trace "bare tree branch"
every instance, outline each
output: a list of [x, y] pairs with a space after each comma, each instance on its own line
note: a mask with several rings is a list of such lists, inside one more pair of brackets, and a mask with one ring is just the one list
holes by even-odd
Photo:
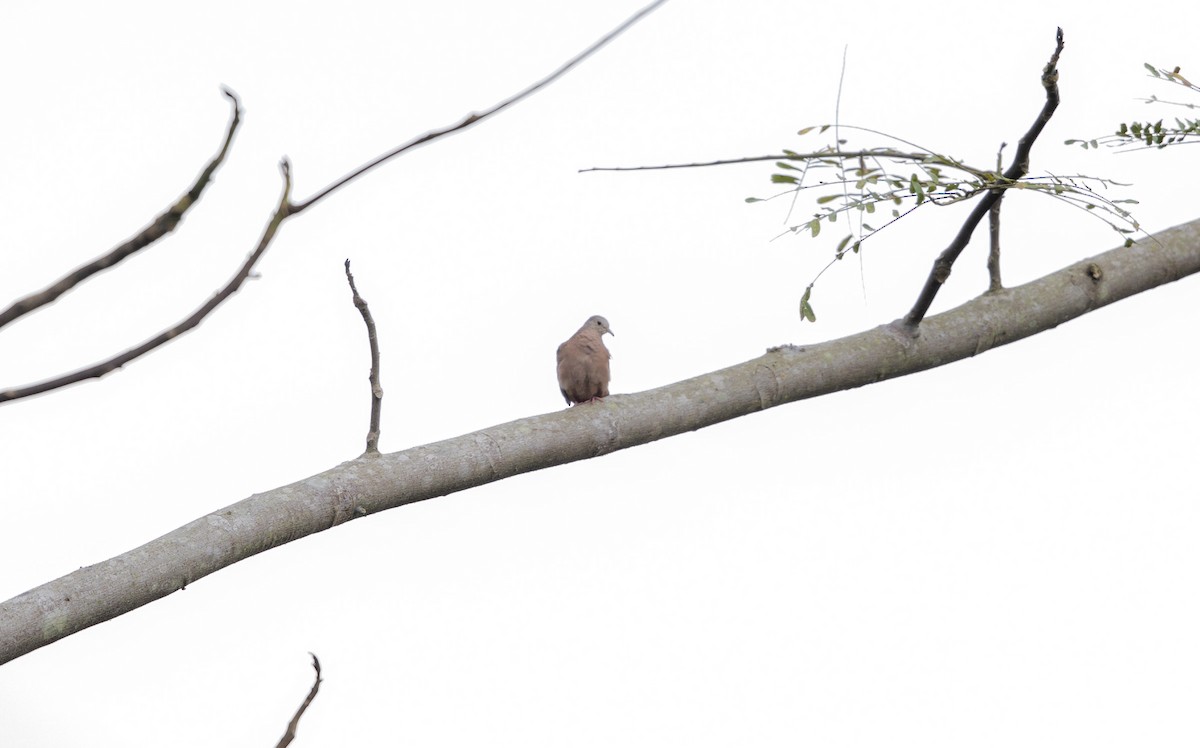
[[137, 234], [107, 253], [72, 271], [44, 289], [16, 301], [0, 313], [0, 328], [41, 307], [51, 303], [93, 275], [113, 267], [134, 254], [157, 241], [173, 231], [186, 213], [199, 199], [215, 173], [226, 157], [239, 124], [242, 111], [239, 99], [231, 89], [223, 86], [222, 93], [231, 100], [233, 110], [224, 141], [219, 151], [202, 171], [191, 188], [171, 206]]
[[986, 294], [955, 309], [923, 320], [920, 336], [913, 336], [901, 321], [841, 339], [804, 347], [781, 346], [755, 359], [654, 390], [609, 396], [603, 409], [574, 408], [526, 418], [404, 451], [351, 460], [308, 479], [258, 494], [207, 515], [123, 555], [79, 569], [0, 604], [0, 664], [153, 601], [240, 560], [362, 516], [475, 487], [523, 473], [590, 458], [688, 432], [782, 404], [862, 386], [948, 364], [1036, 334], [1143, 291], [1200, 272], [1200, 219], [1158, 234], [1156, 242], [1118, 248], [1078, 262], [1025, 285]]
[[0, 403], [39, 394], [93, 378], [98, 378], [117, 369], [198, 326], [203, 319], [231, 296], [238, 291], [270, 244], [286, 216], [291, 186], [290, 166], [285, 159], [280, 165], [283, 181], [283, 190], [277, 206], [257, 246], [250, 254], [233, 278], [209, 300], [181, 322], [137, 346], [100, 363], [53, 379], [0, 392]]
[[285, 181], [284, 194], [256, 249], [228, 285], [185, 320], [137, 346], [107, 360], [75, 372], [37, 383], [0, 391], [0, 403], [44, 393], [65, 386], [108, 374], [197, 326], [203, 319], [237, 290], [266, 250], [278, 229], [286, 219], [301, 212], [354, 179], [381, 164], [417, 146], [463, 130], [526, 98], [562, 76], [666, 1], [655, 0], [545, 78], [507, 99], [480, 113], [471, 113], [456, 125], [427, 133], [381, 156], [340, 179], [305, 201], [293, 204], [290, 199], [290, 168], [285, 158], [282, 163]]
[[[930, 274], [913, 307], [904, 318], [904, 324], [911, 330], [915, 330], [924, 317], [941, 287], [949, 277], [953, 264], [968, 243], [977, 225], [1003, 194], [1002, 188], [988, 191], [973, 209], [952, 242], [935, 261]], [[1056, 48], [1042, 72], [1041, 81], [1046, 93], [1046, 101], [1037, 118], [1019, 142], [1011, 164], [1003, 175], [1005, 182], [1012, 183], [1023, 177], [1028, 172], [1031, 147], [1059, 105], [1059, 99], [1057, 63], [1064, 47], [1063, 31], [1058, 27], [1056, 35]]]
[[510, 97], [481, 112], [470, 112], [457, 124], [428, 132], [405, 143], [347, 174], [306, 200], [291, 206], [291, 213], [301, 212], [351, 181], [393, 158], [405, 152], [449, 134], [464, 130], [524, 99], [553, 82], [599, 50], [640, 20], [666, 2], [666, 0], [656, 0], [631, 16], [620, 25], [579, 54], [569, 60], [548, 76]]
[[310, 652], [316, 673], [313, 685], [308, 695], [295, 714], [289, 724], [285, 733], [277, 744], [277, 748], [286, 748], [295, 738], [299, 720], [318, 694], [319, 688], [322, 681], [320, 663], [316, 655]]
[[353, 303], [360, 312], [367, 328], [371, 360], [369, 379], [371, 386], [372, 398], [370, 422], [366, 443], [365, 455], [378, 454], [378, 442], [380, 434], [380, 425], [383, 391], [380, 379], [380, 357], [376, 327], [366, 301], [358, 293], [350, 267], [350, 259], [345, 259], [345, 272], [352, 294]]

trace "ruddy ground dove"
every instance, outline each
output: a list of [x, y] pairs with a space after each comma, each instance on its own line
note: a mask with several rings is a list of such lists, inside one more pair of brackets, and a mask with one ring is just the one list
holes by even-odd
[[602, 340], [603, 333], [613, 334], [606, 319], [598, 314], [589, 318], [580, 329], [557, 348], [557, 374], [561, 392], [569, 406], [599, 398], [607, 397], [609, 393], [610, 369], [609, 360], [611, 356]]

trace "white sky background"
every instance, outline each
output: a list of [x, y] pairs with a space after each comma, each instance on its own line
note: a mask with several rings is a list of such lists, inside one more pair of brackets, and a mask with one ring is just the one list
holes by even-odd
[[[6, 746], [272, 746], [312, 683], [307, 651], [321, 656], [327, 682], [301, 724], [297, 746], [1195, 745], [1200, 662], [1195, 446], [1195, 279], [1186, 279], [987, 355], [908, 378], [787, 406], [676, 438], [369, 517], [250, 559], [146, 607], [0, 666], [0, 744]], [[385, 394], [382, 448], [389, 452], [563, 407], [552, 369], [554, 348], [592, 313], [611, 320], [614, 394], [650, 389], [757, 356], [768, 346], [833, 339], [901, 317], [968, 208], [924, 209], [824, 276], [816, 291], [817, 325], [799, 323], [797, 299], [842, 234], [780, 239], [787, 201], [746, 206], [746, 195], [770, 196], [770, 164], [641, 174], [577, 174], [580, 167], [696, 161], [803, 149], [797, 128], [832, 121], [843, 47], [850, 45], [840, 116], [985, 165], [1024, 132], [1044, 102], [1038, 76], [1063, 26], [1062, 106], [1034, 150], [1034, 168], [1130, 181], [1142, 224], [1156, 231], [1198, 216], [1184, 180], [1200, 163], [1197, 149], [1115, 155], [1062, 146], [1064, 138], [1099, 136], [1123, 118], [1176, 116], [1133, 100], [1185, 94], [1144, 77], [1143, 61], [1195, 71], [1200, 8], [1184, 3], [1160, 14], [1081, 3], [943, 4], [916, 15], [911, 4], [673, 1], [552, 87], [491, 121], [402, 157], [285, 224], [253, 281], [194, 332], [107, 378], [0, 408], [0, 599], [125, 551], [248, 495], [314, 474], [360, 453], [367, 424], [367, 341], [341, 272], [347, 256], [380, 327]], [[119, 243], [177, 198], [218, 146], [229, 114], [220, 83], [242, 95], [246, 121], [216, 181], [174, 236], [0, 334], [0, 387], [27, 383], [93, 362], [173, 324], [219, 288], [253, 246], [278, 196], [277, 159], [290, 156], [300, 198], [398, 143], [498, 101], [546, 74], [640, 7], [638, 2], [321, 3], [206, 3], [190, 6], [11, 3], [0, 14], [0, 57], [7, 103], [0, 165], [0, 299], [4, 304]], [[1004, 279], [1022, 283], [1119, 243], [1101, 222], [1033, 195], [1014, 195], [1004, 204]], [[986, 287], [982, 229], [934, 307], [947, 310]]]

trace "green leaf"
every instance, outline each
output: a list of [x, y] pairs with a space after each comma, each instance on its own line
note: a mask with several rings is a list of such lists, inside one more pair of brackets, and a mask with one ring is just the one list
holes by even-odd
[[825, 204], [833, 201], [842, 196], [839, 195], [826, 195], [818, 198], [816, 201], [817, 205]]
[[802, 129], [798, 131], [797, 135], [804, 135], [810, 132], [814, 129], [816, 129], [816, 126], [810, 126]]
[[837, 255], [841, 255], [853, 237], [852, 235], [847, 235], [840, 241], [835, 251]]
[[815, 314], [809, 302], [811, 297], [812, 285], [810, 284], [805, 290], [800, 303], [800, 312], [802, 319], [812, 322], [816, 321]]
[[910, 189], [916, 196], [918, 206], [924, 202], [925, 198], [925, 194], [920, 181], [918, 179], [915, 173], [911, 176], [910, 183]]
[[819, 218], [813, 218], [808, 224], [812, 237], [816, 237], [819, 235], [821, 226]]
[[753, 203], [761, 201], [763, 201], [764, 200], [759, 198], [753, 197], [749, 197], [745, 198], [745, 203]]
[[778, 174], [771, 174], [771, 182], [778, 184], [797, 184], [797, 178], [793, 176]]
[[1158, 71], [1155, 67], [1148, 63], [1144, 63], [1144, 67], [1155, 77], [1160, 78], [1162, 77]]

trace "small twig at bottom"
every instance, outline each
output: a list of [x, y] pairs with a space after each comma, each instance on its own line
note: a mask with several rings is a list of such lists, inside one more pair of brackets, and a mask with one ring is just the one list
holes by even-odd
[[310, 653], [316, 673], [314, 683], [306, 699], [301, 705], [290, 722], [284, 735], [277, 744], [277, 748], [286, 748], [292, 741], [295, 737], [296, 731], [300, 718], [315, 698], [317, 694], [322, 681], [321, 674], [321, 668], [317, 655]]
[[350, 270], [350, 259], [345, 259], [345, 272], [353, 297], [353, 303], [360, 312], [367, 327], [371, 358], [370, 380], [372, 396], [370, 423], [366, 441], [366, 454], [379, 454], [378, 443], [380, 432], [381, 411], [383, 392], [380, 380], [380, 356], [375, 323], [366, 302], [359, 294]]

